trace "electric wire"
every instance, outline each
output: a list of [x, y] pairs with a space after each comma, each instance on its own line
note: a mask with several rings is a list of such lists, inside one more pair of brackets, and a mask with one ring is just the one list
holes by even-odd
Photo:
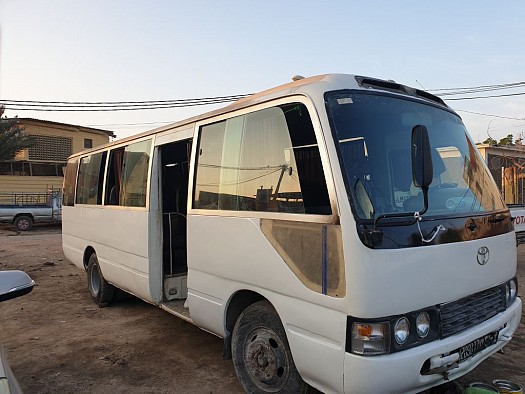
[[168, 124], [176, 122], [173, 119], [172, 121], [168, 121], [148, 122], [126, 123], [120, 123], [100, 124], [88, 124], [84, 126], [91, 127], [97, 127], [126, 126], [142, 126], [147, 125]]
[[161, 100], [150, 100], [128, 101], [48, 101], [26, 100], [0, 100], [1, 102], [18, 103], [26, 103], [49, 104], [66, 104], [89, 105], [105, 105], [134, 104], [149, 104], [162, 103], [185, 102], [193, 102], [222, 99], [229, 99], [234, 100], [248, 96], [249, 94], [237, 94], [239, 95], [219, 96], [213, 97], [193, 98], [183, 99]]
[[9, 110], [26, 111], [68, 112], [97, 112], [120, 111], [160, 109], [165, 109], [196, 106], [225, 103], [239, 100], [251, 94], [240, 94], [236, 95], [198, 98], [171, 100], [126, 101], [118, 101], [112, 102], [106, 101], [98, 102], [76, 101], [44, 101], [22, 100], [0, 100], [0, 104]]
[[273, 171], [260, 175], [245, 179], [235, 182], [214, 183], [202, 184], [198, 184], [196, 185], [201, 187], [204, 186], [234, 186], [242, 184], [256, 180], [276, 173], [282, 170], [278, 169]]
[[171, 104], [150, 106], [134, 106], [112, 107], [59, 107], [39, 106], [35, 107], [19, 106], [5, 105], [5, 109], [20, 111], [58, 112], [108, 112], [125, 111], [148, 110], [178, 108], [198, 106], [231, 102], [236, 100], [227, 99], [223, 100], [188, 103]]
[[494, 98], [504, 97], [517, 96], [525, 95], [525, 92], [522, 92], [518, 93], [504, 94], [498, 95], [480, 96], [476, 96], [457, 98], [447, 98], [446, 100], [450, 101], [469, 100], [479, 99]]
[[[238, 94], [233, 95], [209, 97], [167, 100], [107, 101], [53, 101], [31, 100], [0, 100], [0, 104], [9, 110], [18, 111], [61, 112], [102, 112], [148, 110], [166, 109], [218, 104], [236, 101], [252, 94]], [[482, 93], [486, 92], [525, 87], [525, 80], [512, 83], [436, 89], [427, 89], [448, 101], [474, 100], [481, 99], [509, 97], [525, 95], [525, 92], [492, 95], [474, 96], [468, 96], [468, 94]], [[121, 124], [90, 125], [94, 127], [109, 126], [131, 126], [165, 124], [172, 123], [167, 121], [165, 122], [125, 123]], [[479, 115], [512, 120], [525, 120], [525, 118], [511, 117], [464, 110], [457, 111]], [[466, 97], [448, 97], [466, 95]]]
[[518, 120], [522, 121], [525, 120], [525, 117], [520, 118], [514, 117], [500, 116], [502, 115], [487, 114], [479, 112], [466, 110], [459, 109], [455, 109], [456, 112], [463, 112], [478, 115], [497, 118], [513, 120]]
[[525, 82], [519, 81], [521, 82], [517, 82], [505, 84], [483, 85], [476, 86], [470, 87], [445, 88], [435, 89], [426, 89], [430, 92], [447, 91], [456, 91], [477, 90], [483, 90], [488, 89], [486, 90], [492, 89], [496, 90], [508, 88], [512, 88], [521, 86], [525, 86]]
[[212, 168], [224, 170], [225, 169], [233, 170], [237, 171], [250, 170], [248, 171], [265, 170], [273, 170], [277, 169], [279, 170], [283, 168], [283, 165], [268, 166], [250, 167], [242, 167], [226, 166], [211, 164], [199, 163], [198, 165], [199, 167]]

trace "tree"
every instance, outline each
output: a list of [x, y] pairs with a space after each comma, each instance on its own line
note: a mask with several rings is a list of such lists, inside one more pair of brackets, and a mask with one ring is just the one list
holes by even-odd
[[[514, 137], [512, 134], [508, 134], [507, 136], [502, 138], [498, 141], [493, 138], [489, 136], [484, 142], [483, 140], [483, 144], [488, 144], [492, 146], [513, 146], [515, 145], [514, 141]], [[520, 141], [522, 140], [518, 140], [516, 142]]]
[[507, 136], [499, 140], [498, 145], [508, 145], [512, 146], [514, 145], [513, 138], [514, 138], [512, 134], [508, 134]]
[[34, 140], [31, 136], [27, 136], [22, 134], [23, 128], [15, 117], [10, 119], [3, 117], [5, 106], [0, 106], [0, 161], [7, 161], [12, 160], [19, 151], [33, 146]]
[[497, 145], [497, 141], [491, 137], [487, 138], [484, 142], [483, 140], [483, 144], [488, 144], [492, 146]]

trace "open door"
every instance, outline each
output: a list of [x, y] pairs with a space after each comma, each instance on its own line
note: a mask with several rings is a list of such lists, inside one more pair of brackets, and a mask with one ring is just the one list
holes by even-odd
[[163, 273], [164, 301], [186, 298], [187, 294], [186, 280], [187, 276], [187, 208], [189, 173], [189, 158], [191, 150], [191, 140], [183, 140], [160, 146], [162, 168], [161, 173], [162, 221], [163, 247]]

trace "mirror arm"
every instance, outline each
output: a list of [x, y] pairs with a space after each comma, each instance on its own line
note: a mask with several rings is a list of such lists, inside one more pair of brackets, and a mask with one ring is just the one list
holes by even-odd
[[424, 202], [424, 208], [423, 210], [419, 212], [419, 216], [422, 216], [428, 209], [428, 194], [429, 188], [428, 186], [424, 186], [423, 188], [422, 186], [422, 190]]

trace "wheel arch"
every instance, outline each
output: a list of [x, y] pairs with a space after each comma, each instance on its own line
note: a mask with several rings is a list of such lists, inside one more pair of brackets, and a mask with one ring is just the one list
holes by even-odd
[[233, 329], [237, 320], [240, 315], [247, 307], [256, 302], [265, 300], [269, 302], [267, 298], [256, 292], [251, 290], [239, 290], [231, 296], [227, 304], [225, 312], [224, 329], [225, 333], [224, 338], [223, 355], [223, 359], [228, 360], [232, 358], [231, 347], [231, 342]]
[[96, 253], [95, 249], [91, 246], [87, 246], [84, 251], [83, 260], [83, 266], [86, 271], [89, 263], [89, 260], [92, 254], [96, 254]]
[[21, 212], [22, 213], [18, 213], [13, 217], [12, 222], [12, 224], [14, 224], [17, 218], [21, 217], [22, 216], [26, 216], [30, 218], [33, 223], [35, 222], [34, 217], [31, 213], [27, 213]]

